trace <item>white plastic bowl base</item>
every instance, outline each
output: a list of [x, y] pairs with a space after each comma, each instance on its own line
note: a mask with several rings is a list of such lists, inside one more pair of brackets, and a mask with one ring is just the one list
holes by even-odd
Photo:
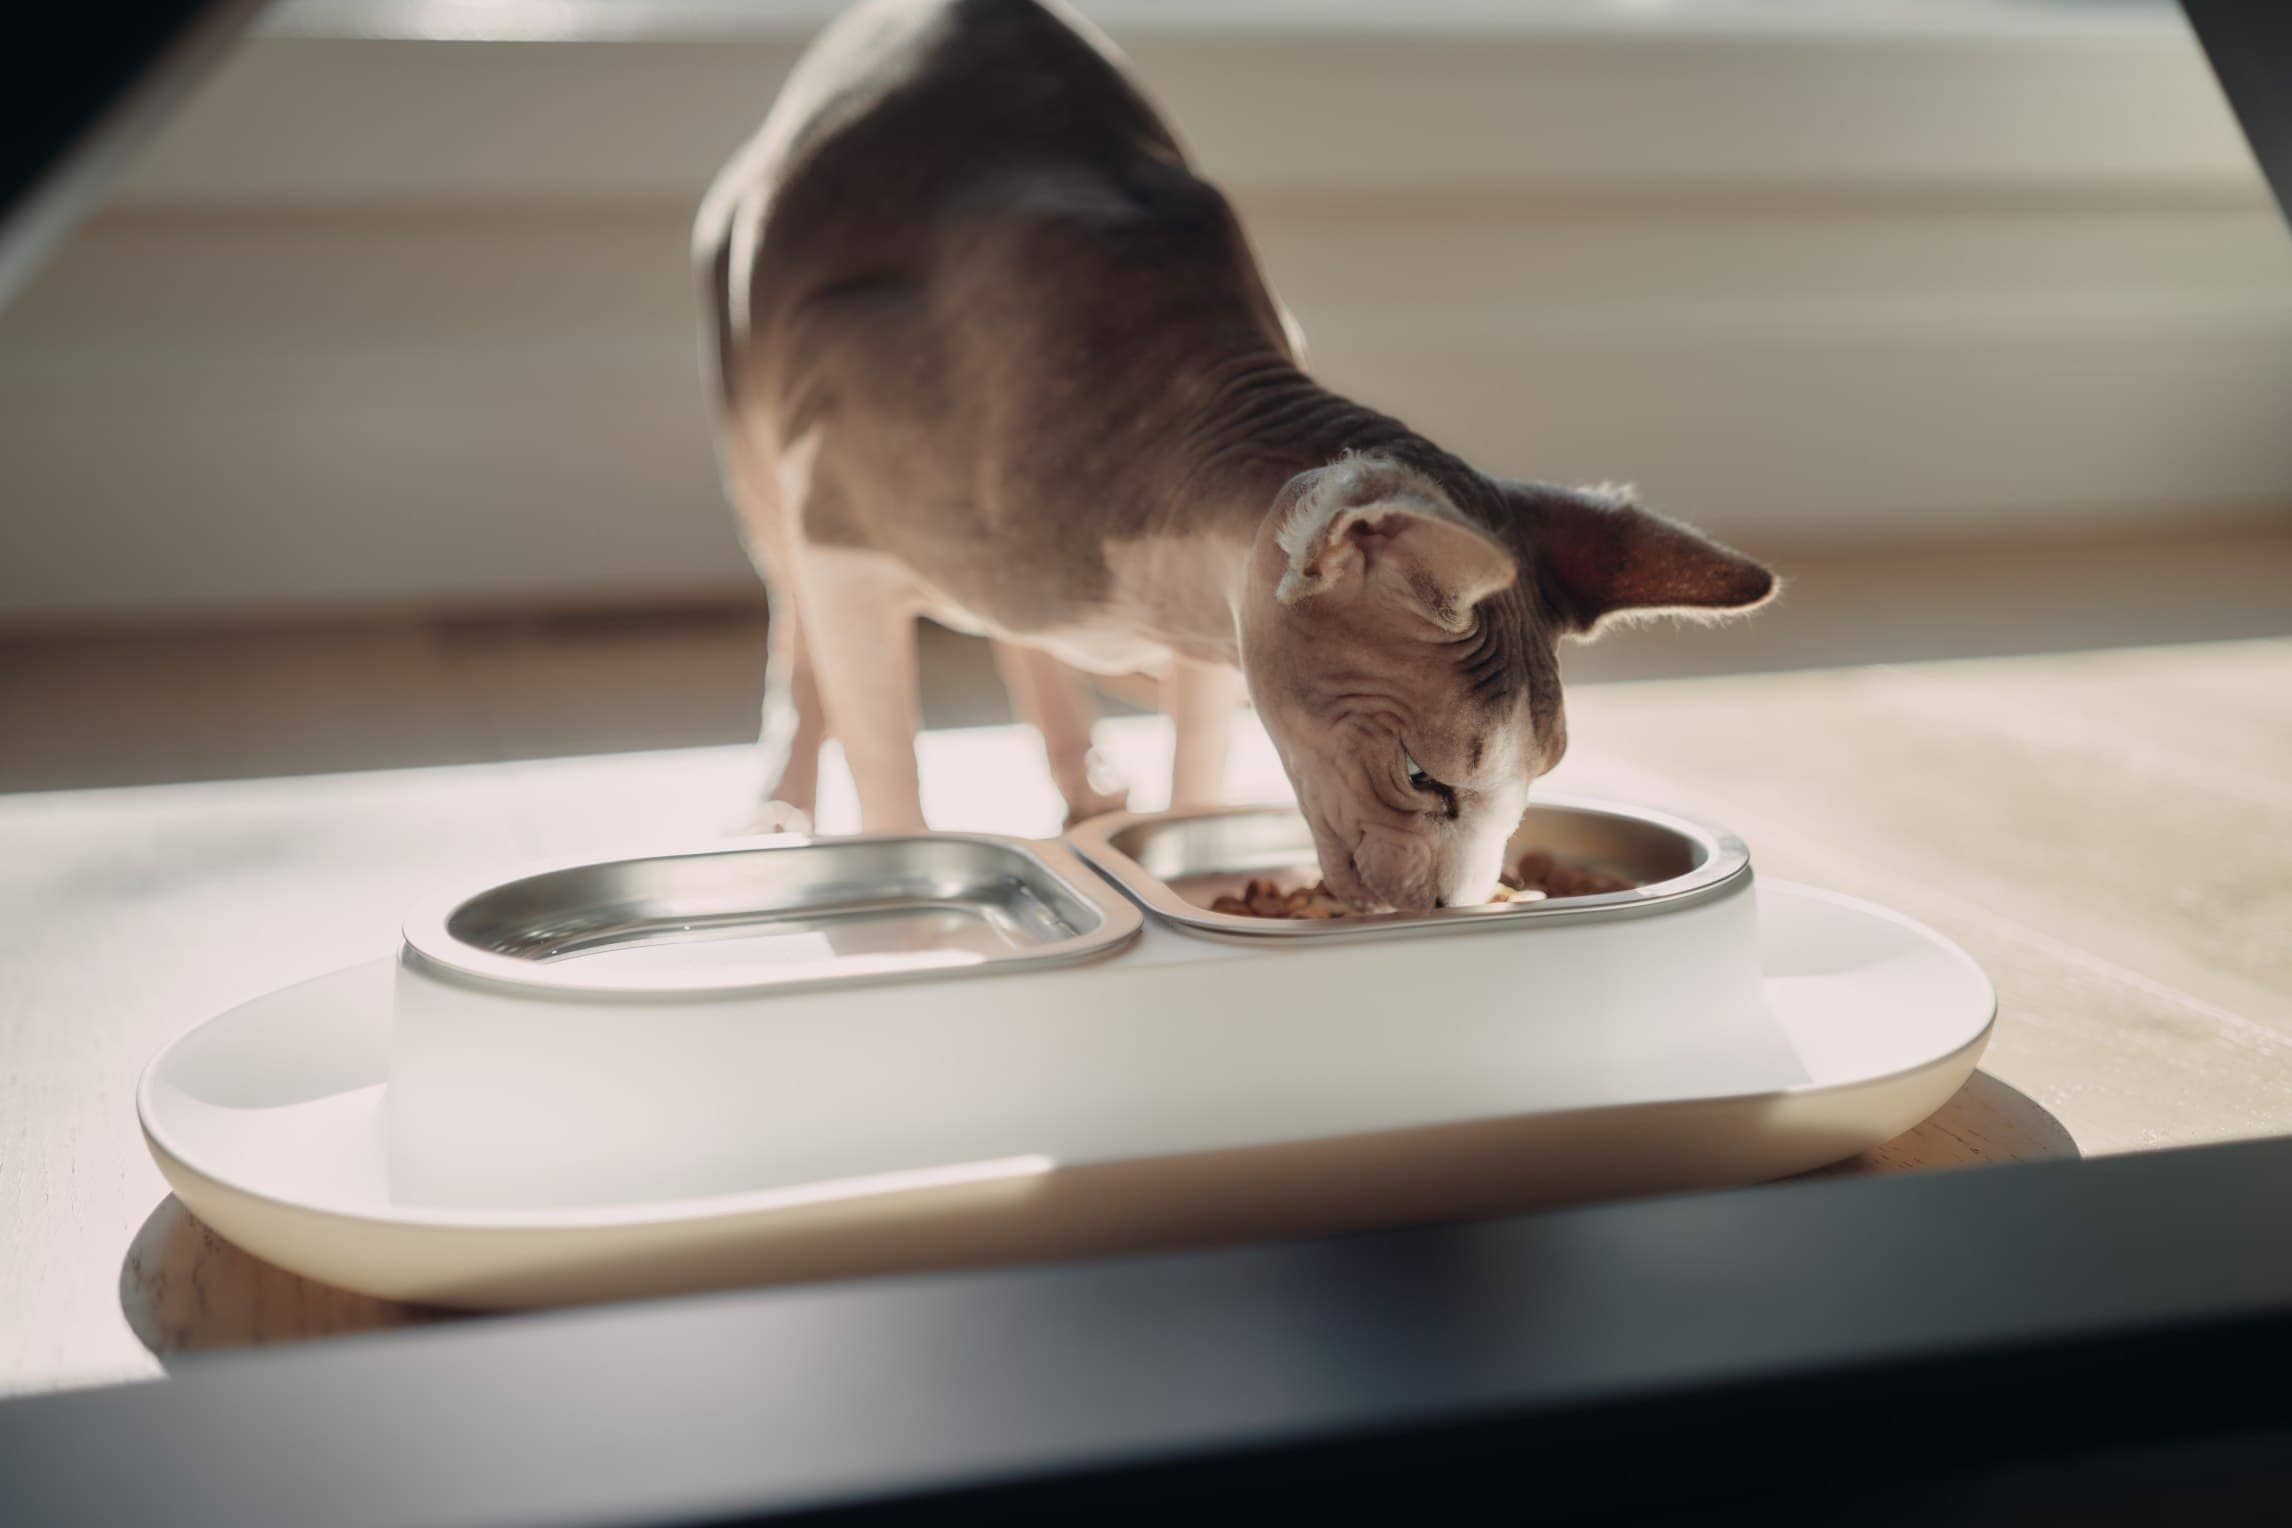
[[325, 976], [241, 1006], [188, 1033], [155, 1058], [139, 1089], [139, 1112], [157, 1164], [194, 1214], [244, 1249], [313, 1278], [380, 1296], [476, 1307], [539, 1305], [702, 1288], [1306, 1234], [1516, 1210], [1620, 1195], [1761, 1181], [1819, 1166], [1888, 1140], [1937, 1109], [1969, 1076], [1989, 1035], [1995, 997], [1977, 965], [1930, 929], [1870, 904], [1802, 887], [1767, 882], [1758, 889], [1766, 999], [1810, 1081], [1781, 1090], [1647, 1101], [1624, 1092], [1602, 1104], [1226, 1146], [1222, 1149], [1063, 1162], [1029, 1151], [777, 1189], [552, 1209], [428, 1208], [393, 1198], [383, 1122], [395, 963], [384, 961]]
[[400, 964], [384, 1113], [394, 1199], [438, 1208], [561, 1209], [855, 1180], [926, 1165], [1047, 1158], [1065, 1165], [1211, 1153], [1265, 1144], [1609, 1104], [1781, 1090], [1808, 1078], [1767, 1004], [1752, 883], [1748, 877], [1654, 916], [1598, 918], [1362, 941], [1212, 940], [1155, 923], [1119, 953], [1092, 963], [988, 978], [644, 997], [618, 993], [575, 996], [443, 977], [414, 959]]

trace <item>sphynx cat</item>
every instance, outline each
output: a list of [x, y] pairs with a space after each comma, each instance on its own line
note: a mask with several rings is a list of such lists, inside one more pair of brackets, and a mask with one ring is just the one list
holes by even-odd
[[1293, 785], [1331, 891], [1358, 907], [1414, 910], [1487, 901], [1534, 781], [1566, 746], [1556, 645], [1634, 612], [1739, 612], [1766, 601], [1775, 581], [1761, 565], [1635, 503], [1628, 490], [1567, 488], [1486, 476], [1399, 422], [1323, 389], [1300, 367], [1300, 344], [1224, 195], [1200, 176], [1110, 44], [1069, 11], [1035, 0], [867, 0], [835, 21], [801, 60], [761, 130], [711, 187], [695, 228], [725, 479], [771, 601], [766, 710], [767, 822], [810, 813], [824, 738], [842, 741], [867, 831], [919, 831], [915, 619], [990, 636], [1019, 713], [1040, 731], [1055, 781], [1076, 818], [1120, 805], [1121, 794], [1093, 772], [1089, 706], [1076, 673], [1159, 673], [1176, 724], [1175, 803], [1214, 801], [1243, 680]]

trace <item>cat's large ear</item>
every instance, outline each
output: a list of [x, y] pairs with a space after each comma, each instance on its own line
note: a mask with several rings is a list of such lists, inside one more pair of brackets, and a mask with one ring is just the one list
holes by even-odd
[[1282, 605], [1368, 598], [1412, 613], [1451, 633], [1469, 629], [1475, 604], [1515, 580], [1519, 567], [1512, 553], [1486, 532], [1468, 522], [1427, 478], [1396, 463], [1355, 457], [1298, 475], [1285, 488], [1276, 503], [1278, 545], [1287, 558], [1275, 595]]
[[1682, 524], [1638, 506], [1627, 488], [1561, 489], [1537, 486], [1519, 490], [1531, 500], [1540, 574], [1549, 600], [1572, 630], [1588, 635], [1619, 616], [1670, 614], [1713, 617], [1753, 609], [1773, 597], [1778, 581], [1766, 567]]

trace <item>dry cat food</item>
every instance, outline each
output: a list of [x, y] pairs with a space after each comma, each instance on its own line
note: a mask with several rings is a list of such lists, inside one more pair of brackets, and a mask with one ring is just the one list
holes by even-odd
[[[1559, 860], [1546, 850], [1529, 850], [1502, 880], [1491, 902], [1517, 902], [1599, 895], [1633, 888], [1637, 883]], [[1286, 891], [1270, 879], [1251, 877], [1241, 894], [1215, 897], [1209, 909], [1220, 914], [1274, 918], [1322, 920], [1349, 916], [1351, 910], [1321, 883]]]
[[1240, 895], [1221, 895], [1211, 902], [1211, 911], [1223, 914], [1267, 918], [1326, 919], [1344, 916], [1350, 911], [1320, 883], [1284, 893], [1274, 881], [1252, 877]]

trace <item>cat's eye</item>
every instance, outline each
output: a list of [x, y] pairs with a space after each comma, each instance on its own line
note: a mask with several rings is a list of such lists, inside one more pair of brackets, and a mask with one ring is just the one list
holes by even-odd
[[1425, 794], [1446, 794], [1448, 788], [1432, 777], [1419, 765], [1404, 747], [1402, 751], [1402, 761], [1409, 785], [1412, 789]]
[[1434, 778], [1419, 765], [1404, 745], [1401, 751], [1401, 759], [1409, 787], [1419, 795], [1437, 800], [1444, 815], [1453, 820], [1460, 815], [1460, 804], [1456, 791], [1448, 785]]

